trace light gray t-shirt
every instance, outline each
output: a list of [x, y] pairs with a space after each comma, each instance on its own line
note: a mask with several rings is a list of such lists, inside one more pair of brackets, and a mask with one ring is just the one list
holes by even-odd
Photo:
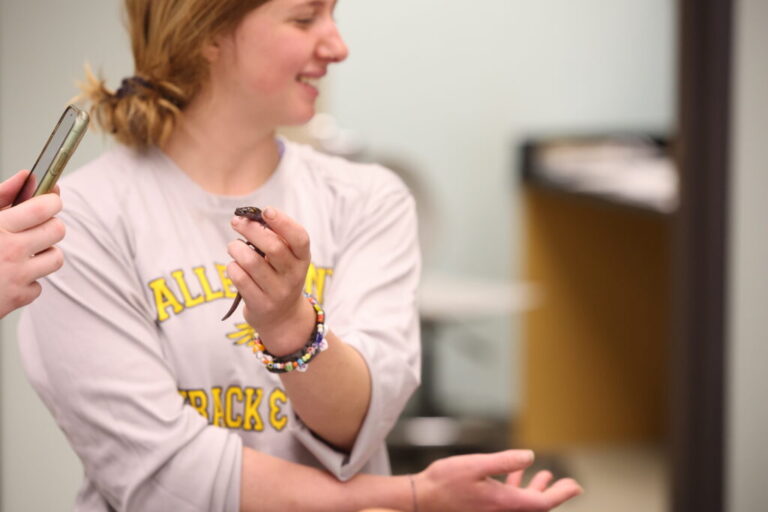
[[[420, 267], [414, 202], [397, 176], [380, 166], [352, 163], [288, 141], [278, 169], [261, 188], [244, 197], [217, 196], [204, 191], [157, 148], [141, 154], [119, 146], [62, 181], [66, 237], [60, 245], [66, 257], [63, 269], [43, 281], [44, 293], [23, 315], [18, 329], [23, 361], [29, 378], [84, 464], [85, 479], [75, 510], [235, 511], [239, 506], [242, 445], [292, 461], [327, 469], [342, 480], [361, 472], [386, 473], [390, 470], [383, 441], [418, 382], [420, 359], [416, 293]], [[312, 259], [305, 286], [326, 309], [328, 328], [363, 355], [372, 376], [372, 399], [364, 424], [350, 455], [338, 452], [313, 435], [293, 413], [279, 377], [267, 372], [246, 345], [253, 330], [242, 319], [242, 307], [225, 322], [220, 321], [237, 292], [226, 275], [227, 243], [239, 236], [229, 225], [235, 206], [276, 206], [301, 223], [310, 234]]]

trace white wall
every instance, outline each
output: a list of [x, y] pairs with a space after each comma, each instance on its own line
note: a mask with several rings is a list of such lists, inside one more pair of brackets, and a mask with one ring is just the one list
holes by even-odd
[[[111, 78], [110, 84], [131, 73], [133, 68], [119, 14], [119, 0], [70, 0], [66, 2], [52, 2], [48, 0], [1, 0], [0, 5], [0, 169], [3, 177], [32, 165], [64, 106], [77, 92], [74, 82], [82, 77], [83, 64], [87, 60]], [[0, 511], [53, 511], [70, 509], [82, 475], [81, 465], [44, 407], [27, 382], [20, 367], [15, 337], [16, 314], [2, 321], [0, 352], [0, 446], [2, 453]], [[70, 170], [101, 152], [102, 137], [89, 132], [70, 164]]]
[[728, 361], [727, 462], [727, 510], [731, 512], [755, 512], [766, 510], [768, 499], [766, 476], [768, 472], [768, 411], [766, 367], [768, 363], [768, 331], [765, 318], [768, 301], [768, 163], [768, 61], [764, 56], [768, 45], [768, 3], [763, 0], [740, 0], [736, 5], [735, 73], [733, 113], [732, 168], [730, 236], [729, 343]]
[[331, 72], [330, 108], [344, 126], [359, 131], [379, 155], [396, 154], [423, 175], [433, 189], [445, 222], [440, 226], [439, 255], [432, 264], [435, 269], [493, 277], [508, 275], [517, 262], [510, 248], [517, 236], [512, 218], [513, 152], [520, 137], [532, 132], [624, 128], [669, 128], [674, 110], [674, 21], [672, 0], [485, 0], [481, 2], [434, 0], [357, 0], [338, 3], [337, 19], [351, 50], [349, 61]]
[[[429, 238], [435, 242], [427, 270], [495, 279], [515, 279], [519, 274], [520, 223], [516, 181], [515, 150], [522, 137], [533, 133], [633, 129], [668, 129], [673, 120], [675, 84], [675, 1], [669, 0], [390, 0], [343, 0], [337, 6], [337, 18], [351, 51], [348, 61], [331, 72], [328, 106], [344, 127], [361, 133], [377, 157], [393, 155], [418, 173], [431, 193], [442, 223], [434, 226]], [[439, 341], [440, 396], [454, 412], [508, 416], [508, 407], [517, 408], [519, 371], [514, 362], [518, 356], [516, 320], [501, 319], [447, 330]]]

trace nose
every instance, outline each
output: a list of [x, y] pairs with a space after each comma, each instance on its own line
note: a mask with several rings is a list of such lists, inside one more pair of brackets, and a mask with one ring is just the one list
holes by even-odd
[[333, 23], [329, 27], [328, 31], [322, 39], [318, 47], [318, 56], [323, 59], [332, 62], [342, 62], [349, 56], [349, 50], [340, 33], [337, 26]]

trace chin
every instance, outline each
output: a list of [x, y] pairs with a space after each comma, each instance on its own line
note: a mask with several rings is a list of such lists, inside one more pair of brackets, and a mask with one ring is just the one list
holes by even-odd
[[300, 126], [305, 124], [309, 122], [314, 116], [316, 112], [315, 108], [313, 107], [300, 112], [296, 112], [284, 120], [283, 125], [286, 126]]

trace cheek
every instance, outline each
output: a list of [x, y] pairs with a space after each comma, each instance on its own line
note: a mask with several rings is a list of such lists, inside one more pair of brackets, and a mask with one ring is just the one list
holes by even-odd
[[239, 68], [243, 71], [239, 74], [247, 88], [254, 92], [258, 92], [262, 94], [271, 95], [278, 93], [294, 82], [301, 68], [294, 66], [288, 61], [278, 58], [270, 58], [266, 59], [252, 59], [246, 62], [241, 62]]
[[264, 94], [274, 94], [285, 88], [288, 84], [294, 82], [305, 65], [306, 59], [303, 52], [295, 46], [295, 41], [283, 40], [277, 37], [250, 43], [238, 45], [235, 67], [240, 70], [240, 75], [248, 87], [256, 90]]

